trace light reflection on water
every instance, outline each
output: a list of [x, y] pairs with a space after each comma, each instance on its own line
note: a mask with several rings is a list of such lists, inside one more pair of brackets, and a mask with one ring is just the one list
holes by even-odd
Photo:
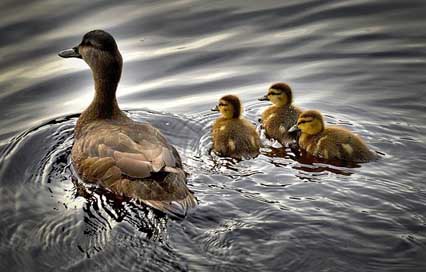
[[[97, 2], [63, 3], [47, 1], [1, 1], [0, 6], [0, 143], [0, 257], [0, 270], [171, 270], [356, 271], [425, 271], [426, 221], [424, 209], [426, 187], [423, 183], [426, 148], [425, 101], [426, 42], [423, 18], [426, 6], [422, 1], [391, 3], [384, 1], [261, 1], [191, 1]], [[92, 97], [93, 85], [89, 69], [81, 60], [65, 60], [57, 57], [57, 51], [77, 45], [85, 32], [96, 28], [106, 29], [115, 36], [125, 62], [118, 93], [120, 104], [133, 119], [150, 122], [157, 126], [177, 148], [190, 175], [188, 182], [200, 202], [198, 209], [185, 220], [164, 217], [131, 201], [118, 199], [107, 191], [78, 185], [71, 170], [69, 155], [76, 116], [70, 116], [84, 109]], [[257, 159], [237, 163], [210, 155], [210, 127], [216, 116], [208, 111], [223, 94], [236, 93], [243, 99], [246, 117], [255, 123], [267, 104], [256, 101], [272, 82], [286, 81], [293, 87], [296, 105], [306, 109], [315, 108], [325, 113], [327, 122], [347, 127], [363, 136], [373, 149], [382, 154], [379, 161], [352, 167], [337, 166], [302, 158], [294, 150], [266, 147]]]

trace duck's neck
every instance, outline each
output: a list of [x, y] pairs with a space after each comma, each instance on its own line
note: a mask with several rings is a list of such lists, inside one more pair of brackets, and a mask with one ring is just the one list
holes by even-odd
[[115, 119], [123, 114], [118, 105], [116, 97], [116, 92], [118, 81], [111, 80], [102, 78], [98, 78], [94, 74], [95, 86], [95, 94], [94, 98], [89, 106], [84, 113], [86, 115], [86, 118], [95, 119]]
[[82, 113], [77, 123], [76, 130], [77, 136], [80, 130], [87, 124], [96, 120], [118, 120], [122, 121], [130, 119], [119, 109], [116, 97], [116, 91], [121, 73], [121, 67], [116, 67], [120, 69], [115, 71], [112, 69], [105, 71], [93, 69], [93, 77], [95, 85], [95, 96], [88, 108]]

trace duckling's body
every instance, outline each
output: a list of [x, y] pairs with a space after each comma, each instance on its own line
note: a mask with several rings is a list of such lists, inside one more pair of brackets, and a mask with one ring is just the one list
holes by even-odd
[[241, 104], [237, 96], [228, 95], [221, 98], [219, 103], [218, 110], [222, 113], [222, 117], [218, 118], [213, 125], [212, 130], [213, 146], [213, 150], [222, 156], [226, 156], [236, 158], [238, 159], [255, 157], [259, 154], [260, 142], [259, 136], [254, 125], [240, 115], [241, 111]]
[[122, 62], [120, 54], [112, 36], [103, 31], [97, 30], [86, 34], [79, 46], [69, 50], [61, 52], [59, 56], [82, 58], [88, 63], [92, 70], [95, 83], [95, 97], [90, 105], [81, 115], [77, 122], [74, 134], [74, 144], [72, 150], [72, 157], [73, 165], [79, 175], [84, 181], [101, 185], [119, 194], [134, 198], [162, 211], [178, 214], [185, 214], [188, 209], [196, 205], [196, 200], [186, 185], [186, 178], [182, 166], [181, 159], [175, 148], [169, 144], [160, 131], [149, 124], [136, 122], [126, 116], [119, 108], [115, 96], [115, 92], [121, 73]]
[[256, 157], [259, 153], [260, 141], [255, 126], [245, 119], [231, 119], [219, 118], [214, 124], [212, 129], [213, 139], [213, 149], [215, 151], [223, 156], [227, 156], [236, 158], [249, 157]]
[[298, 116], [301, 112], [298, 108], [291, 105], [287, 106], [280, 106], [282, 107], [272, 105], [265, 110], [262, 114], [262, 126], [265, 130], [266, 137], [278, 140], [283, 145], [290, 142], [295, 139], [295, 136], [290, 134], [288, 131], [297, 121]]
[[267, 100], [272, 102], [273, 104], [262, 113], [262, 126], [265, 130], [266, 137], [278, 140], [283, 145], [290, 142], [295, 139], [295, 135], [290, 134], [288, 131], [291, 127], [297, 123], [297, 119], [301, 111], [299, 108], [292, 105], [292, 92], [289, 86], [284, 83], [276, 83], [269, 88], [267, 95], [259, 100]]
[[371, 151], [360, 137], [345, 129], [340, 127], [325, 127], [322, 115], [317, 111], [310, 110], [302, 113], [299, 117], [297, 127], [302, 131], [298, 142], [301, 149], [314, 156], [331, 160], [338, 160], [350, 162], [367, 162], [376, 158], [376, 154]]

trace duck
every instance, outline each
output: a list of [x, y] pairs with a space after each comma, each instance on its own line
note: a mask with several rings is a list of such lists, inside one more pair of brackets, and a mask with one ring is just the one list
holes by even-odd
[[91, 70], [94, 82], [95, 95], [89, 106], [82, 112], [77, 121], [74, 132], [74, 141], [71, 153], [72, 164], [80, 179], [87, 183], [94, 184], [104, 187], [119, 195], [134, 199], [165, 213], [182, 216], [197, 205], [196, 198], [188, 188], [181, 158], [176, 149], [167, 140], [159, 130], [148, 123], [137, 122], [128, 117], [119, 107], [116, 97], [116, 90], [121, 77], [123, 61], [116, 42], [112, 35], [103, 30], [92, 30], [84, 35], [81, 41], [77, 46], [60, 52], [59, 56], [63, 58], [76, 58], [84, 60]]
[[281, 82], [273, 84], [269, 88], [267, 94], [259, 99], [261, 101], [269, 101], [273, 104], [262, 113], [261, 124], [265, 131], [265, 136], [270, 139], [276, 139], [281, 145], [285, 145], [296, 139], [296, 134], [292, 134], [288, 131], [292, 126], [296, 124], [298, 116], [303, 111], [292, 104], [293, 100], [292, 90], [288, 84]]
[[371, 151], [362, 139], [358, 136], [345, 128], [334, 126], [325, 126], [322, 114], [316, 110], [307, 110], [300, 114], [298, 118], [297, 124], [292, 127], [289, 131], [293, 131], [300, 130], [301, 132], [298, 142], [300, 148], [311, 155], [328, 160], [334, 160], [358, 163], [371, 161], [376, 158], [375, 153]]
[[260, 145], [260, 139], [255, 126], [241, 115], [243, 109], [239, 98], [234, 95], [227, 95], [220, 98], [219, 103], [211, 110], [220, 112], [221, 116], [215, 121], [212, 127], [212, 131], [213, 151], [214, 151], [221, 156], [230, 157], [237, 159], [252, 158], [256, 157], [259, 153]]

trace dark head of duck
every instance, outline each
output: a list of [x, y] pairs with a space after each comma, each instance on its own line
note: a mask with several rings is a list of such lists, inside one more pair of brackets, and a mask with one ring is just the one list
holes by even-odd
[[227, 95], [223, 97], [219, 100], [219, 104], [213, 109], [211, 110], [215, 111], [219, 111], [225, 119], [229, 119], [240, 118], [242, 110], [242, 108], [241, 103], [238, 97], [234, 95]]
[[[115, 90], [121, 76], [122, 66], [122, 57], [118, 49], [116, 42], [112, 36], [112, 35], [102, 30], [94, 30], [85, 34], [80, 44], [70, 49], [62, 51], [58, 55], [64, 58], [81, 58], [88, 64], [92, 71], [95, 82], [95, 84], [102, 84], [108, 81], [108, 85]], [[107, 87], [105, 86], [95, 86], [97, 90], [100, 87]]]

